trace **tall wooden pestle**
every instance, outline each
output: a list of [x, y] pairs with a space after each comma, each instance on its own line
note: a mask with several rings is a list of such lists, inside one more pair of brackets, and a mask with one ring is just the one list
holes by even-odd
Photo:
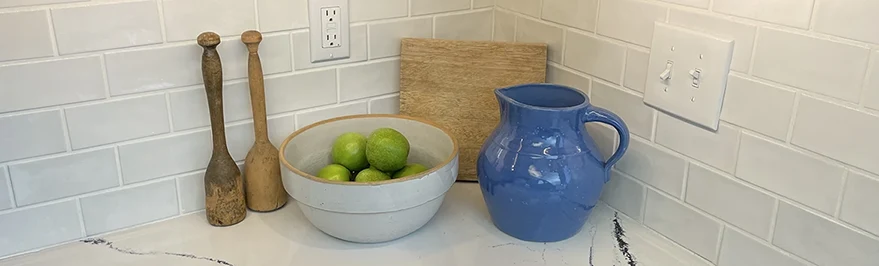
[[227, 226], [236, 224], [242, 221], [246, 215], [246, 210], [244, 186], [240, 171], [229, 153], [227, 148], [223, 113], [222, 78], [222, 68], [219, 55], [216, 48], [220, 41], [220, 36], [212, 32], [206, 32], [199, 35], [197, 39], [198, 44], [204, 48], [202, 56], [202, 70], [210, 116], [213, 146], [211, 159], [206, 170], [204, 181], [205, 189], [205, 203], [207, 220], [213, 226]]
[[269, 140], [267, 130], [266, 105], [263, 73], [257, 47], [263, 38], [259, 31], [250, 30], [242, 33], [241, 40], [246, 46], [249, 54], [248, 63], [248, 71], [250, 94], [254, 124], [255, 142], [246, 157], [244, 168], [245, 188], [247, 205], [251, 210], [265, 212], [277, 210], [287, 203], [287, 195], [282, 184], [278, 150]]

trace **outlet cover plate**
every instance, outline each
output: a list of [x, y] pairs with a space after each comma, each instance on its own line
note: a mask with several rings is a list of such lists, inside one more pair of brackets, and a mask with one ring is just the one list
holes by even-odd
[[[734, 46], [734, 41], [692, 30], [656, 21], [652, 43], [645, 89], [644, 102], [652, 107], [712, 130], [717, 130]], [[668, 63], [672, 65], [669, 78], [664, 80], [660, 76], [667, 68]], [[694, 85], [693, 72], [698, 72], [698, 85]]]
[[[349, 18], [350, 10], [348, 4], [348, 0], [308, 0], [309, 33], [310, 39], [310, 47], [311, 63], [350, 58]], [[327, 23], [324, 23], [322, 13], [329, 8], [333, 8], [329, 10], [338, 10], [341, 14], [337, 15], [338, 23], [336, 26], [339, 37], [338, 40], [338, 45], [326, 48], [323, 41], [324, 33]]]

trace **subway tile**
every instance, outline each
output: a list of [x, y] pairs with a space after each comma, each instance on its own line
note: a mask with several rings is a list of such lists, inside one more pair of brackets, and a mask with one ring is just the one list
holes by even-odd
[[155, 0], [134, 2], [106, 4], [80, 7], [54, 9], [51, 11], [57, 45], [60, 54], [66, 54], [109, 49], [143, 45], [161, 43], [162, 39], [158, 10]]
[[0, 210], [8, 209], [14, 207], [14, 205], [11, 200], [12, 196], [11, 191], [11, 184], [7, 175], [7, 169], [4, 167], [0, 167]]
[[879, 24], [879, 17], [875, 17], [875, 10], [879, 10], [879, 2], [871, 0], [833, 1], [820, 0], [816, 2], [815, 6], [816, 10], [814, 17], [814, 30], [820, 32], [872, 43], [879, 43], [879, 32], [871, 29], [864, 25], [875, 25]]
[[[172, 122], [174, 130], [177, 131], [201, 127], [205, 127], [210, 125], [208, 108], [205, 89], [200, 88], [171, 92], [169, 96]], [[223, 91], [223, 104], [224, 121], [231, 122], [252, 118], [248, 82], [237, 82], [235, 83], [224, 84]]]
[[334, 65], [363, 61], [367, 60], [367, 25], [358, 25], [356, 26], [351, 26], [349, 30], [350, 38], [350, 57], [346, 59], [328, 61], [316, 63], [311, 63], [311, 56], [309, 48], [310, 43], [308, 32], [298, 32], [292, 34], [292, 41], [294, 66], [295, 70], [301, 70], [310, 68]]
[[408, 13], [409, 0], [349, 0], [350, 10], [351, 8], [350, 20], [354, 22], [374, 20], [401, 17], [406, 17]]
[[0, 230], [4, 241], [0, 241], [0, 257], [68, 241], [83, 237], [75, 199], [63, 202], [22, 210], [0, 215]]
[[336, 70], [332, 69], [326, 70], [314, 71], [289, 75], [279, 76], [267, 79], [265, 82], [267, 114], [276, 114], [336, 103]]
[[170, 217], [179, 214], [176, 186], [174, 180], [167, 180], [161, 182], [114, 191], [87, 197], [81, 199], [82, 215], [87, 235], [94, 235]]
[[237, 36], [243, 31], [256, 28], [254, 1], [226, 0], [163, 0], [162, 4], [167, 41], [195, 40], [201, 32], [212, 31], [222, 36]]
[[308, 4], [307, 0], [257, 0], [257, 5], [259, 28], [263, 33], [268, 32], [305, 28], [309, 27], [308, 14], [307, 12]]
[[3, 132], [3, 136], [0, 140], [0, 162], [62, 152], [66, 151], [66, 138], [64, 134], [62, 121], [60, 111], [45, 111], [43, 112], [3, 117], [0, 117], [0, 132]]
[[[125, 184], [139, 182], [161, 177], [188, 172], [205, 168], [209, 161], [212, 150], [211, 134], [209, 130], [205, 130], [181, 135], [159, 138], [136, 143], [127, 144], [119, 146], [119, 152], [122, 177]], [[158, 165], [163, 167], [156, 167]]]
[[619, 84], [624, 68], [626, 48], [622, 46], [593, 37], [577, 33], [572, 31], [568, 31], [565, 45], [567, 48], [564, 55], [564, 65], [616, 84]]
[[496, 6], [504, 8], [530, 16], [535, 18], [540, 16], [541, 8], [541, 0], [496, 0]]
[[515, 37], [516, 16], [510, 13], [494, 9], [494, 33], [493, 40], [496, 41], [513, 42]]
[[400, 56], [401, 39], [406, 37], [417, 38], [431, 38], [433, 25], [432, 18], [419, 18], [400, 20], [389, 22], [379, 22], [374, 24], [370, 24], [369, 35], [369, 58], [371, 59], [394, 56]]
[[868, 177], [863, 174], [853, 172], [849, 172], [841, 206], [840, 219], [870, 232], [879, 235], [879, 209], [875, 208], [875, 203], [879, 201], [879, 194], [875, 193], [879, 190], [879, 180]]
[[692, 163], [689, 169], [687, 185], [686, 202], [708, 213], [759, 237], [766, 238], [769, 234], [775, 201], [772, 197], [716, 172]]
[[872, 57], [871, 61], [873, 62], [871, 68], [868, 73], [864, 94], [865, 93], [864, 103], [866, 107], [874, 109], [879, 110], [879, 51], [875, 51], [877, 52], [872, 53]]
[[807, 96], [802, 96], [799, 102], [797, 116], [795, 121], [791, 143], [843, 162], [879, 174], [879, 165], [876, 160], [879, 156], [879, 139], [875, 138], [879, 133], [879, 116], [872, 115], [854, 110]]
[[554, 22], [588, 31], [595, 32], [595, 21], [598, 11], [598, 0], [544, 0], [542, 8], [541, 18], [545, 20]]
[[642, 214], [644, 195], [644, 187], [632, 179], [613, 169], [610, 174], [610, 179], [603, 188], [601, 195], [601, 200], [635, 220], [642, 221], [641, 212]]
[[340, 101], [348, 101], [397, 92], [400, 90], [400, 60], [392, 60], [375, 63], [372, 63], [349, 67], [339, 68], [339, 81]]
[[410, 10], [412, 16], [445, 12], [452, 11], [470, 9], [471, 0], [445, 0], [441, 1], [429, 0], [410, 0], [411, 5]]
[[[194, 43], [184, 45], [107, 53], [105, 57], [110, 93], [114, 95], [118, 95], [157, 90], [201, 84], [203, 82], [201, 68], [201, 58], [202, 48]], [[225, 42], [219, 45], [225, 46]]]
[[195, 173], [177, 177], [177, 187], [179, 191], [180, 199], [179, 198], [182, 213], [187, 213], [201, 210], [205, 208], [205, 193], [204, 180], [205, 172], [197, 172]]
[[117, 171], [116, 157], [113, 148], [106, 148], [98, 150], [68, 155], [25, 163], [8, 165], [17, 205], [22, 206], [53, 200], [108, 188], [119, 186]]
[[[762, 28], [760, 34], [760, 39], [754, 52], [753, 75], [818, 93], [845, 100], [855, 102], [859, 100], [862, 82], [869, 57], [869, 49], [851, 45], [772, 29]], [[807, 54], [813, 56], [802, 56]]]
[[270, 141], [278, 148], [286, 138], [296, 130], [295, 121], [295, 115], [291, 115], [283, 116], [272, 118], [267, 120], [268, 126], [268, 132]]
[[590, 92], [591, 84], [591, 79], [582, 75], [554, 65], [548, 63], [547, 68], [547, 74], [546, 79], [548, 83], [551, 83], [563, 85], [578, 89], [587, 94]]
[[336, 117], [342, 116], [362, 114], [368, 114], [368, 102], [357, 102], [339, 105], [327, 108], [296, 114], [297, 128], [302, 128], [316, 122]]
[[517, 17], [516, 38], [516, 42], [529, 43], [546, 43], [548, 47], [548, 60], [553, 62], [560, 63], [562, 62], [564, 44], [563, 39], [564, 30], [561, 28], [529, 18], [523, 17]]
[[[0, 91], [0, 113], [6, 112], [100, 99], [105, 97], [104, 83], [101, 65], [101, 60], [99, 56], [92, 56], [83, 58], [59, 59], [48, 61], [32, 62], [25, 64], [9, 65], [0, 67]], [[63, 75], [57, 74], [49, 75], [46, 73], [64, 73]]]
[[724, 232], [718, 263], [717, 265], [726, 266], [752, 266], [756, 265], [779, 266], [807, 266], [807, 265], [779, 251], [772, 247], [735, 230], [731, 229], [727, 227]]
[[485, 10], [476, 12], [451, 15], [436, 16], [435, 23], [435, 38], [440, 39], [460, 40], [483, 41], [487, 41], [491, 40], [492, 30], [492, 10]]
[[818, 265], [874, 265], [879, 259], [879, 241], [875, 237], [861, 234], [841, 225], [834, 221], [829, 220], [795, 206], [782, 202], [779, 206], [776, 229], [772, 244]]
[[709, 5], [710, 0], [660, 0], [662, 1], [681, 5], [699, 8], [706, 9], [710, 6]]
[[787, 137], [789, 123], [792, 118], [793, 106], [796, 92], [780, 88], [761, 82], [734, 75], [729, 75], [721, 116], [722, 120], [744, 127], [777, 139], [783, 140]]
[[649, 60], [649, 52], [645, 52], [628, 47], [627, 52], [624, 79], [622, 84], [626, 87], [644, 93], [646, 84]]
[[708, 217], [699, 213], [676, 201], [648, 188], [646, 203], [646, 209], [644, 219], [644, 224], [677, 243], [710, 261], [716, 262], [716, 246], [719, 240], [719, 234], [723, 227], [722, 225]]
[[746, 181], [826, 213], [833, 213], [841, 190], [841, 179], [844, 173], [844, 169], [802, 153], [745, 133], [741, 140], [739, 155], [739, 160], [736, 170], [736, 176]]
[[[14, 60], [34, 58], [51, 56], [54, 54], [47, 12], [40, 10], [38, 11], [28, 11], [20, 12], [0, 13], [0, 36], [4, 36], [4, 39], [13, 40], [0, 43], [0, 61]], [[27, 27], [22, 27], [19, 25], [27, 25]], [[0, 8], [4, 4], [0, 3]]]
[[814, 0], [782, 0], [776, 1], [754, 0], [714, 0], [713, 7], [713, 11], [726, 14], [758, 20], [790, 26], [804, 29], [808, 27]]
[[65, 110], [72, 149], [78, 149], [165, 133], [169, 132], [168, 112], [164, 95], [153, 95], [71, 108]]
[[596, 145], [603, 161], [607, 161], [615, 151], [617, 147], [618, 133], [613, 127], [602, 123], [586, 123], [585, 127], [589, 135]]
[[474, 0], [473, 3], [473, 8], [474, 8], [493, 7], [495, 3], [495, 0]]
[[29, 6], [38, 5], [59, 4], [63, 3], [84, 2], [90, 0], [5, 0], [0, 3], [0, 8], [13, 7]]
[[618, 170], [672, 195], [681, 195], [686, 166], [687, 162], [683, 159], [635, 138], [631, 138], [627, 152], [615, 167]]
[[228, 150], [234, 161], [238, 161], [245, 160], [247, 154], [254, 143], [255, 138], [254, 135], [254, 127], [252, 121], [247, 123], [230, 126], [226, 126], [225, 131]]
[[755, 39], [756, 30], [756, 26], [737, 22], [731, 20], [703, 14], [671, 9], [669, 15], [669, 23], [682, 26], [726, 38], [735, 41], [732, 61], [730, 66], [732, 70], [743, 72], [747, 72], [751, 61], [751, 56]]
[[597, 81], [593, 81], [591, 92], [592, 103], [597, 106], [608, 109], [621, 117], [626, 123], [630, 132], [646, 139], [651, 138], [654, 120], [654, 109], [644, 104], [642, 97], [605, 84]]
[[645, 2], [630, 0], [618, 0], [614, 1], [602, 1], [599, 11], [599, 17], [597, 27], [598, 34], [646, 47], [650, 47], [652, 40], [654, 25], [654, 21], [664, 21], [667, 13], [667, 8]]
[[737, 145], [738, 139], [740, 134], [738, 130], [723, 124], [721, 124], [716, 132], [711, 131], [688, 123], [682, 120], [660, 113], [657, 120], [656, 133], [656, 143], [691, 157], [729, 173], [733, 172], [735, 166]]
[[369, 113], [374, 114], [399, 114], [400, 104], [399, 95], [394, 95], [389, 97], [384, 97], [376, 99], [371, 99], [369, 102]]

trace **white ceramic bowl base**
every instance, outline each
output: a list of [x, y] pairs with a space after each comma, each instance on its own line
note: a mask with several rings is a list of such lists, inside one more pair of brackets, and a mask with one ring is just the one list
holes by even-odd
[[[286, 190], [296, 201], [303, 213], [312, 224], [329, 235], [352, 242], [373, 243], [389, 241], [408, 235], [427, 223], [441, 206], [445, 194], [456, 180], [458, 169], [457, 143], [446, 131], [427, 121], [399, 115], [358, 115], [325, 120], [301, 129], [290, 135], [280, 147], [283, 182]], [[346, 132], [358, 132], [367, 137], [374, 129], [388, 127], [398, 130], [410, 141], [409, 163], [420, 163], [431, 169], [418, 175], [385, 181], [364, 183], [327, 181], [314, 176], [321, 168], [331, 163], [331, 146], [336, 137]]]

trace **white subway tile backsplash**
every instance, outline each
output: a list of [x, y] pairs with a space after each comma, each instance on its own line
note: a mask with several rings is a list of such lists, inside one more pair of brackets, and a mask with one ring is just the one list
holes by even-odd
[[210, 131], [206, 130], [186, 134], [155, 139], [118, 146], [123, 182], [127, 184], [144, 181], [160, 177], [183, 173], [205, 168], [211, 156], [212, 147]]
[[814, 30], [820, 32], [826, 33], [857, 40], [879, 44], [879, 32], [865, 25], [875, 25], [879, 24], [879, 17], [875, 16], [875, 10], [879, 10], [879, 2], [871, 0], [861, 0], [839, 1], [817, 0], [815, 6], [816, 11], [814, 17]]
[[554, 22], [592, 32], [595, 32], [595, 20], [598, 14], [598, 0], [544, 0], [542, 8], [541, 18], [545, 20]]
[[661, 0], [661, 1], [688, 6], [699, 8], [706, 9], [710, 6], [709, 5], [710, 0]]
[[395, 95], [388, 97], [384, 97], [376, 99], [371, 99], [369, 102], [369, 108], [370, 114], [398, 114], [400, 108], [399, 95]]
[[78, 149], [169, 132], [168, 112], [164, 95], [153, 95], [71, 108], [65, 110], [72, 149]]
[[624, 68], [626, 48], [622, 46], [591, 36], [581, 34], [568, 30], [565, 42], [566, 49], [564, 55], [565, 65], [572, 68], [619, 85]]
[[0, 162], [36, 156], [62, 152], [66, 150], [66, 138], [63, 131], [61, 115], [58, 111], [46, 111], [37, 113], [0, 117], [0, 131], [4, 135], [0, 139]]
[[4, 256], [76, 239], [82, 237], [80, 221], [75, 199], [63, 202], [57, 203], [0, 215], [0, 235], [4, 238], [0, 243], [0, 256]]
[[722, 266], [753, 266], [757, 265], [776, 266], [807, 266], [807, 265], [749, 236], [727, 227], [724, 232], [719, 258], [717, 265]]
[[863, 79], [869, 56], [869, 49], [833, 41], [820, 39], [773, 29], [761, 28], [760, 37], [754, 52], [753, 75], [818, 93], [857, 103], [859, 99]]
[[101, 66], [101, 60], [99, 56], [92, 56], [79, 58], [60, 59], [48, 61], [32, 62], [25, 64], [9, 65], [0, 67], [0, 93], [0, 113], [6, 112], [100, 99], [105, 97], [104, 81]]
[[800, 97], [796, 120], [794, 125], [791, 143], [843, 162], [879, 174], [879, 165], [876, 160], [879, 156], [879, 140], [874, 136], [879, 136], [879, 116], [872, 115], [814, 98], [808, 96]]
[[355, 22], [401, 17], [406, 17], [408, 14], [408, 10], [409, 0], [349, 0], [349, 4], [351, 11], [350, 18], [351, 22]]
[[[350, 38], [350, 57], [347, 59], [327, 61], [326, 62], [312, 63], [309, 47], [309, 34], [307, 31], [294, 33], [292, 35], [292, 41], [294, 66], [295, 70], [301, 70], [311, 68], [363, 61], [367, 60], [367, 25], [358, 25], [356, 26], [351, 26], [349, 30]], [[399, 47], [399, 42], [397, 46]]]
[[[210, 125], [208, 108], [205, 89], [204, 88], [188, 89], [169, 93], [171, 117], [174, 130], [177, 131], [201, 127], [205, 127]], [[223, 103], [224, 119], [227, 123], [252, 118], [248, 82], [237, 82], [235, 83], [224, 84], [223, 91]], [[267, 101], [272, 100], [267, 97]]]
[[0, 210], [8, 209], [14, 207], [12, 200], [13, 195], [11, 193], [11, 184], [9, 178], [7, 174], [7, 169], [4, 167], [0, 167]]
[[344, 104], [328, 108], [321, 109], [298, 114], [296, 114], [297, 125], [297, 129], [307, 126], [316, 122], [335, 117], [360, 114], [368, 114], [368, 102], [364, 101], [365, 102], [357, 102]]
[[581, 75], [572, 71], [550, 64], [547, 65], [546, 82], [551, 83], [558, 84], [567, 86], [578, 89], [587, 94], [590, 92], [591, 84], [591, 80], [587, 77]]
[[410, 0], [411, 5], [410, 12], [412, 16], [444, 12], [468, 9], [470, 8], [471, 0], [444, 0], [440, 1], [430, 0]]
[[879, 111], [879, 51], [877, 51], [872, 53], [872, 65], [868, 73], [864, 94], [865, 94], [864, 103], [866, 107], [875, 109]]
[[563, 29], [537, 20], [520, 16], [517, 17], [516, 38], [516, 42], [531, 43], [546, 43], [548, 46], [548, 60], [553, 62], [562, 63], [564, 40], [563, 36], [564, 32]]
[[226, 126], [226, 130], [227, 148], [234, 161], [240, 161], [245, 160], [247, 154], [254, 143], [255, 138], [253, 125], [252, 121], [247, 123], [230, 126]]
[[477, 12], [449, 15], [437, 16], [435, 20], [435, 38], [440, 39], [460, 40], [483, 41], [490, 41], [492, 33], [492, 10], [486, 10]]
[[178, 177], [177, 187], [179, 191], [180, 198], [179, 200], [182, 213], [186, 213], [201, 210], [205, 208], [205, 201], [204, 172], [198, 172]]
[[278, 148], [286, 138], [292, 133], [296, 130], [295, 121], [295, 115], [290, 115], [272, 118], [267, 120], [268, 126], [268, 133], [270, 141]]
[[870, 232], [879, 235], [879, 208], [875, 208], [875, 203], [879, 201], [879, 180], [865, 176], [866, 175], [853, 172], [849, 172], [845, 189], [839, 218], [844, 221]]
[[733, 172], [735, 165], [739, 134], [737, 129], [721, 124], [716, 132], [711, 131], [688, 123], [682, 120], [660, 113], [657, 120], [656, 133], [656, 143], [691, 157], [729, 173]]
[[495, 0], [473, 0], [473, 8], [477, 8], [490, 7], [494, 6], [495, 2]]
[[87, 234], [92, 235], [132, 226], [169, 217], [179, 214], [176, 186], [174, 180], [167, 180], [151, 184], [129, 188], [87, 197], [81, 199], [82, 214]]
[[305, 28], [309, 27], [308, 14], [308, 4], [307, 0], [257, 0], [257, 8], [258, 14], [259, 30], [263, 32], [270, 32], [287, 30]]
[[874, 265], [879, 259], [879, 239], [874, 237], [861, 234], [839, 224], [797, 207], [786, 203], [780, 203], [779, 208], [775, 234], [772, 243], [783, 249], [818, 265]]
[[55, 9], [51, 11], [59, 53], [66, 54], [142, 45], [161, 43], [162, 37], [156, 1], [150, 1], [104, 4], [100, 5]]
[[18, 164], [8, 165], [17, 206], [23, 206], [48, 201], [99, 190], [119, 186], [119, 179], [117, 173], [116, 155], [113, 148], [104, 148], [104, 149], [75, 154]]
[[665, 21], [667, 8], [645, 2], [632, 0], [617, 0], [613, 1], [602, 1], [600, 7], [597, 28], [598, 34], [646, 47], [650, 47], [652, 40], [654, 25], [654, 21]]
[[636, 49], [628, 48], [627, 50], [625, 70], [623, 85], [628, 88], [641, 92], [644, 92], [645, 90], [649, 60], [649, 52], [644, 52]]
[[401, 39], [406, 37], [417, 38], [431, 38], [433, 23], [432, 18], [416, 18], [387, 22], [382, 22], [369, 25], [369, 58], [371, 59], [394, 56], [400, 55]]
[[654, 187], [673, 195], [680, 195], [682, 191], [683, 181], [687, 162], [683, 159], [642, 141], [636, 138], [632, 138], [627, 151], [623, 158], [618, 162], [615, 168]]
[[719, 236], [723, 226], [719, 223], [691, 209], [683, 204], [650, 189], [648, 189], [647, 194], [644, 224], [649, 227], [708, 260], [716, 262], [716, 246], [719, 240]]
[[795, 92], [777, 87], [761, 82], [734, 75], [729, 75], [721, 116], [722, 120], [744, 127], [777, 139], [783, 140], [787, 137], [789, 123], [792, 117], [795, 96]]
[[400, 90], [400, 60], [392, 60], [375, 63], [372, 63], [348, 67], [339, 68], [339, 81], [340, 101], [348, 101], [397, 92]]
[[188, 40], [194, 40], [201, 32], [212, 31], [222, 36], [239, 36], [243, 31], [256, 28], [255, 10], [254, 1], [228, 0], [162, 0], [166, 36], [168, 42]]
[[495, 9], [494, 12], [494, 32], [493, 41], [499, 41], [510, 42], [514, 41], [515, 36], [516, 32], [515, 28], [516, 26], [516, 16], [513, 14]]
[[703, 14], [671, 9], [669, 15], [669, 23], [705, 32], [714, 35], [720, 36], [735, 41], [732, 61], [730, 66], [732, 70], [743, 72], [747, 72], [751, 61], [751, 56], [755, 39], [756, 30], [756, 26], [729, 20], [718, 17]]
[[527, 15], [533, 17], [540, 17], [541, 7], [541, 2], [546, 0], [496, 0], [496, 6], [504, 8]]
[[336, 87], [336, 70], [332, 69], [315, 71], [274, 77], [265, 80], [265, 87], [267, 111], [268, 114], [276, 114], [313, 107], [335, 103], [337, 94]]
[[[193, 42], [185, 45], [106, 53], [105, 57], [109, 87], [111, 95], [118, 95], [194, 85], [202, 83], [201, 60], [202, 48]], [[219, 45], [224, 46], [225, 42]]]
[[[41, 10], [35, 11], [0, 13], [0, 36], [4, 36], [4, 39], [11, 40], [0, 43], [0, 61], [15, 60], [50, 56], [54, 55], [51, 34], [47, 12]], [[27, 27], [21, 27], [21, 25], [27, 25]], [[1, 2], [0, 6], [4, 6]]]
[[754, 0], [714, 0], [713, 7], [713, 11], [726, 14], [758, 20], [801, 28], [808, 28], [814, 0], [780, 0], [776, 1]]
[[40, 5], [55, 4], [68, 3], [79, 2], [90, 1], [88, 0], [5, 0], [0, 3], [0, 8], [11, 7], [18, 7], [25, 6]]
[[687, 185], [686, 202], [704, 211], [746, 231], [763, 238], [767, 238], [769, 234], [775, 201], [772, 197], [716, 172], [695, 164], [690, 164]]
[[740, 145], [739, 160], [736, 170], [736, 176], [746, 181], [826, 213], [833, 214], [842, 185], [841, 179], [844, 173], [842, 168], [799, 152], [748, 134], [743, 134]]
[[591, 92], [592, 103], [597, 106], [607, 109], [615, 113], [623, 119], [631, 133], [647, 139], [651, 138], [654, 119], [654, 109], [644, 104], [642, 97], [608, 85], [601, 82], [593, 81]]
[[641, 213], [642, 213], [644, 198], [644, 187], [629, 177], [613, 169], [610, 174], [610, 179], [605, 185], [602, 191], [601, 200], [617, 210], [638, 221], [642, 221]]

